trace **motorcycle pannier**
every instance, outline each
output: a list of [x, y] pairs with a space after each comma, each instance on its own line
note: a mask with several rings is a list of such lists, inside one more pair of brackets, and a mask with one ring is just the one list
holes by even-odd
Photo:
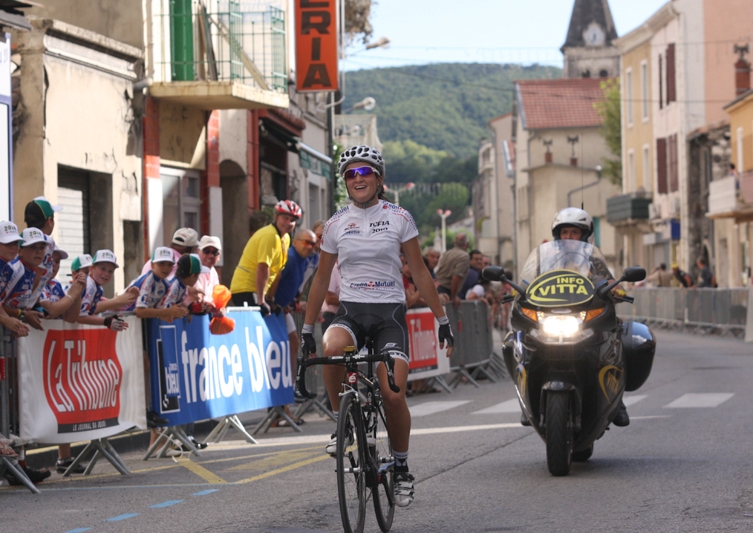
[[623, 352], [626, 368], [626, 391], [631, 392], [637, 390], [645, 383], [651, 372], [656, 346], [656, 340], [648, 326], [639, 322], [628, 321], [623, 324], [622, 338]]

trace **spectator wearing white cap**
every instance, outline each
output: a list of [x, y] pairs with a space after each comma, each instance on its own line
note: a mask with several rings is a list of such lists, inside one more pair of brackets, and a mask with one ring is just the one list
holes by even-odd
[[52, 319], [61, 317], [70, 322], [76, 322], [79, 313], [81, 297], [86, 286], [86, 275], [82, 273], [74, 276], [72, 282], [66, 291], [56, 277], [59, 271], [61, 259], [68, 259], [68, 253], [61, 249], [56, 244], [53, 254], [53, 278], [48, 281], [41, 293], [38, 304], [45, 310], [46, 318]]
[[181, 318], [187, 314], [187, 309], [166, 309], [161, 303], [167, 294], [171, 284], [169, 277], [176, 267], [173, 250], [167, 247], [157, 247], [151, 259], [152, 270], [148, 273], [141, 276], [129, 284], [128, 289], [139, 289], [138, 299], [131, 305], [122, 310], [126, 311], [135, 310], [137, 318], [155, 318], [170, 322], [177, 318]]
[[53, 254], [55, 246], [55, 242], [51, 236], [55, 225], [55, 213], [60, 211], [64, 208], [59, 205], [54, 205], [42, 195], [35, 198], [26, 205], [24, 216], [25, 222], [28, 228], [36, 228], [43, 232], [47, 237], [47, 246], [43, 260], [37, 271], [38, 280], [35, 285], [32, 295], [30, 296], [30, 300], [36, 303], [48, 281], [54, 277], [53, 270]]
[[[187, 254], [194, 253], [199, 243], [199, 236], [195, 229], [184, 227], [175, 231], [169, 248], [172, 252], [173, 256], [173, 269], [168, 277], [171, 278], [175, 275], [175, 271], [178, 261], [183, 254]], [[147, 261], [142, 269], [141, 275], [146, 274], [151, 271], [151, 261]]]
[[[13, 222], [7, 221], [0, 221], [0, 303], [4, 302], [4, 298], [8, 284], [11, 280], [14, 271], [10, 264], [18, 255], [19, 245], [21, 241], [17, 226]], [[0, 325], [10, 331], [17, 336], [25, 336], [29, 334], [28, 326], [21, 321], [15, 316], [17, 313], [12, 313], [14, 316], [10, 316], [0, 304]]]
[[[86, 285], [86, 273], [80, 273], [74, 276], [72, 282], [66, 291], [56, 277], [59, 271], [61, 259], [68, 259], [68, 253], [56, 246], [53, 253], [53, 278], [48, 281], [43, 290], [39, 299], [39, 304], [46, 312], [47, 318], [52, 319], [61, 317], [70, 322], [75, 322], [78, 316], [81, 296]], [[65, 473], [74, 460], [71, 456], [71, 444], [58, 444], [58, 458], [56, 462], [56, 470], [60, 473]], [[82, 474], [85, 470], [86, 464], [78, 463], [72, 473]]]
[[211, 311], [216, 311], [213, 298], [213, 291], [215, 286], [220, 284], [218, 274], [215, 267], [220, 259], [222, 248], [220, 237], [214, 236], [204, 235], [199, 242], [199, 255], [202, 265], [207, 268], [210, 272], [200, 274], [194, 287], [196, 288], [199, 294], [199, 301], [208, 305]]
[[13, 273], [5, 291], [3, 305], [8, 314], [17, 313], [17, 318], [24, 321], [32, 327], [39, 330], [43, 329], [41, 323], [42, 313], [32, 309], [36, 304], [38, 297], [33, 295], [41, 293], [41, 288], [37, 292], [36, 288], [41, 281], [37, 275], [37, 269], [44, 260], [48, 243], [48, 237], [40, 230], [36, 228], [26, 228], [21, 235], [22, 239], [18, 256], [10, 263]]
[[78, 322], [84, 324], [105, 326], [116, 331], [127, 329], [128, 324], [117, 316], [101, 317], [95, 315], [108, 311], [116, 311], [136, 301], [138, 291], [132, 290], [127, 290], [123, 294], [111, 299], [103, 299], [103, 286], [111, 281], [115, 270], [119, 267], [115, 254], [111, 250], [104, 249], [97, 251], [93, 257], [93, 262], [87, 282], [87, 286], [81, 301], [81, 307]]

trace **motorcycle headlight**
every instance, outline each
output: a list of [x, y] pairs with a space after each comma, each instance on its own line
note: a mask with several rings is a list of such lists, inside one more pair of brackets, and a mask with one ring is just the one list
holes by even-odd
[[547, 335], [554, 337], [568, 338], [574, 336], [579, 332], [582, 320], [575, 316], [567, 315], [546, 315], [542, 312], [539, 317], [539, 321], [542, 331]]

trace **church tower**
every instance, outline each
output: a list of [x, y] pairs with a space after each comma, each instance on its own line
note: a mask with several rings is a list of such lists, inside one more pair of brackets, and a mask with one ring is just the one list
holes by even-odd
[[615, 77], [619, 76], [619, 51], [612, 43], [618, 37], [607, 0], [575, 0], [566, 40], [561, 50], [564, 55], [564, 65], [563, 78], [577, 78], [581, 77], [590, 78]]

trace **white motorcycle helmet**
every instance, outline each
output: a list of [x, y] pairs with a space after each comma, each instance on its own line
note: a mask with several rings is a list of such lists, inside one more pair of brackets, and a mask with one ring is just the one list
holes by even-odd
[[555, 215], [552, 226], [552, 234], [555, 240], [560, 240], [560, 231], [565, 226], [573, 226], [581, 228], [583, 232], [580, 240], [584, 242], [590, 242], [594, 232], [594, 226], [592, 218], [585, 210], [573, 207], [568, 207], [560, 211]]

